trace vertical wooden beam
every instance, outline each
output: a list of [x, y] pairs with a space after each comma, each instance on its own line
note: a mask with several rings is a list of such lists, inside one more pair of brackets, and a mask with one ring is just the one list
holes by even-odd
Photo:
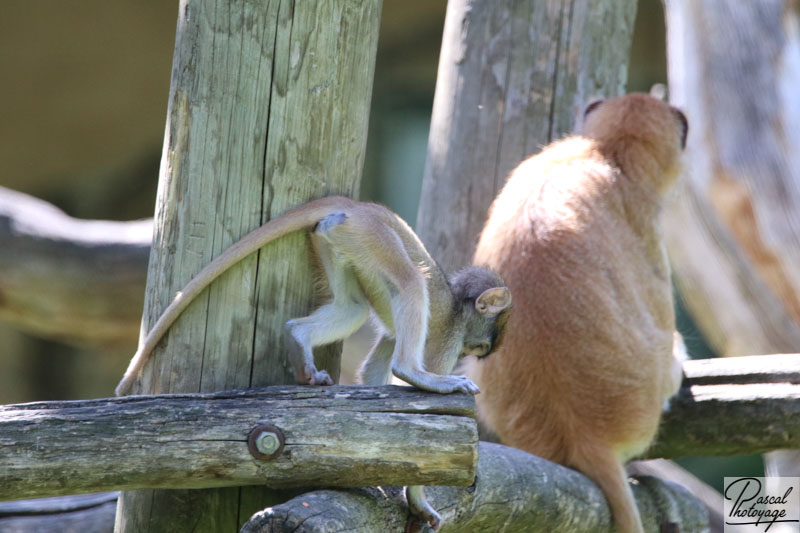
[[[149, 268], [143, 327], [148, 329], [174, 296], [195, 273], [249, 230], [311, 198], [334, 194], [356, 195], [363, 164], [381, 1], [317, 0], [181, 0], [179, 12], [168, 114], [155, 217], [156, 226]], [[175, 324], [146, 369], [139, 392], [155, 393], [208, 391], [293, 382], [283, 343], [283, 322], [308, 312], [314, 299], [306, 236], [296, 233], [243, 261], [210, 287]], [[121, 494], [115, 531], [235, 531], [256, 510], [275, 501], [262, 489], [230, 489], [193, 491], [134, 491]], [[338, 355], [330, 354], [318, 365], [338, 375]]]
[[418, 234], [447, 271], [466, 265], [470, 260], [490, 203], [512, 169], [525, 158], [572, 129], [584, 105], [594, 98], [624, 94], [637, 0], [450, 0], [446, 18], [429, 141], [428, 154], [417, 223]]

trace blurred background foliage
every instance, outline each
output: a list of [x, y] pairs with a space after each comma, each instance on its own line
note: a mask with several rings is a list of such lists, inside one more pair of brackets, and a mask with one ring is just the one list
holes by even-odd
[[[4, 2], [0, 10], [0, 69], [4, 74], [0, 94], [0, 159], [3, 163], [0, 185], [43, 198], [76, 217], [127, 220], [152, 216], [166, 112], [178, 3], [153, 0], [134, 2], [36, 0], [27, 2]], [[361, 198], [385, 203], [414, 225], [420, 191], [446, 4], [446, 0], [384, 0], [364, 177]], [[31, 337], [0, 323], [0, 403], [110, 396], [135, 347], [123, 353], [98, 353]], [[653, 84], [666, 82], [665, 28], [661, 0], [639, 0], [629, 74], [628, 91], [648, 91]], [[718, 489], [722, 487], [722, 476], [761, 475], [761, 457], [727, 459], [691, 458], [681, 462]], [[686, 314], [679, 311], [679, 325], [694, 356], [713, 356]]]

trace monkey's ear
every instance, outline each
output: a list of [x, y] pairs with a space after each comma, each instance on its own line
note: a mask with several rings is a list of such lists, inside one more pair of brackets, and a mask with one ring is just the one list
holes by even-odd
[[498, 314], [511, 306], [511, 291], [506, 287], [495, 287], [485, 290], [475, 301], [475, 308], [478, 313], [486, 315], [491, 314]]
[[602, 99], [598, 99], [588, 104], [584, 111], [584, 116], [583, 114], [584, 119], [601, 104], [605, 101]]
[[672, 107], [671, 109], [674, 114], [679, 122], [681, 127], [681, 148], [685, 149], [686, 145], [686, 141], [688, 132], [688, 120], [683, 112], [676, 108]]

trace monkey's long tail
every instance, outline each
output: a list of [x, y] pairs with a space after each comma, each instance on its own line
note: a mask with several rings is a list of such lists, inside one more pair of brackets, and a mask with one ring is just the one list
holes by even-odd
[[327, 197], [307, 203], [291, 210], [259, 227], [249, 233], [222, 253], [204, 268], [180, 291], [158, 319], [133, 356], [123, 377], [115, 390], [117, 397], [128, 394], [135, 380], [148, 360], [152, 351], [170, 327], [191, 302], [209, 285], [218, 277], [232, 266], [270, 242], [283, 236], [312, 226], [318, 221], [335, 209], [345, 209], [355, 202], [351, 199], [343, 197]]
[[574, 458], [573, 466], [591, 478], [602, 490], [608, 502], [618, 533], [644, 533], [643, 524], [630, 487], [626, 470], [620, 461], [610, 450], [593, 448], [592, 450], [585, 450], [580, 457]]

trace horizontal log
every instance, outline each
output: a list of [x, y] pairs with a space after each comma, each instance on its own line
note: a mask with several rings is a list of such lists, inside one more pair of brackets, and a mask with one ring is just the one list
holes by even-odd
[[723, 456], [756, 454], [774, 450], [800, 448], [800, 354], [782, 354], [690, 361], [684, 363], [685, 382], [679, 393], [671, 402], [670, 408], [663, 418], [656, 442], [646, 455], [651, 458], [674, 458], [686, 456]]
[[112, 533], [114, 529], [114, 520], [116, 511], [118, 492], [81, 495], [6, 502], [0, 502], [0, 530], [4, 533], [26, 533], [42, 531], [57, 531], [61, 533]]
[[[405, 387], [323, 387], [278, 386], [255, 390], [196, 395], [139, 396], [85, 401], [31, 403], [0, 407], [0, 500], [137, 488], [201, 488], [260, 484], [275, 488], [326, 486], [352, 487], [383, 484], [471, 484], [474, 478], [478, 439], [473, 398], [466, 394], [437, 395]], [[279, 427], [285, 437], [285, 448], [273, 460], [258, 460], [250, 453], [247, 440], [250, 430], [261, 423]]]
[[[437, 395], [400, 387], [272, 387], [260, 390], [197, 395], [144, 396], [71, 402], [44, 402], [0, 407], [0, 499], [19, 498], [130, 488], [193, 488], [259, 484], [275, 487], [434, 484], [465, 485], [472, 481], [477, 437], [472, 398], [461, 395]], [[663, 421], [659, 437], [647, 456], [672, 458], [688, 455], [738, 455], [800, 446], [800, 389], [794, 369], [800, 362], [800, 354], [686, 362], [687, 380]], [[247, 435], [255, 425], [267, 422], [280, 427], [286, 435], [286, 446], [280, 457], [268, 462], [255, 460], [247, 449]]]
[[688, 385], [714, 385], [780, 383], [800, 384], [800, 354], [774, 354], [772, 355], [760, 355], [693, 360], [684, 362], [684, 374]]
[[144, 295], [145, 278], [152, 236], [152, 220], [125, 222], [77, 219], [69, 216], [51, 204], [30, 196], [0, 187], [0, 264], [0, 318], [19, 328], [40, 336], [80, 345], [89, 345], [109, 349], [132, 348], [138, 339]]
[[[601, 490], [585, 476], [575, 471], [515, 449], [492, 443], [480, 442], [476, 483], [469, 487], [425, 487], [429, 502], [442, 514], [444, 522], [440, 532], [480, 531], [499, 530], [510, 532], [551, 533], [609, 533], [613, 531], [610, 512]], [[307, 493], [255, 514], [242, 528], [242, 533], [331, 533], [343, 531], [390, 533], [404, 531], [409, 512], [400, 491], [387, 489], [359, 489], [355, 490], [324, 490]], [[642, 477], [632, 487], [647, 531], [659, 531], [663, 522], [667, 521], [679, 524], [681, 533], [707, 532], [707, 518], [705, 508], [681, 487], [649, 477]]]

